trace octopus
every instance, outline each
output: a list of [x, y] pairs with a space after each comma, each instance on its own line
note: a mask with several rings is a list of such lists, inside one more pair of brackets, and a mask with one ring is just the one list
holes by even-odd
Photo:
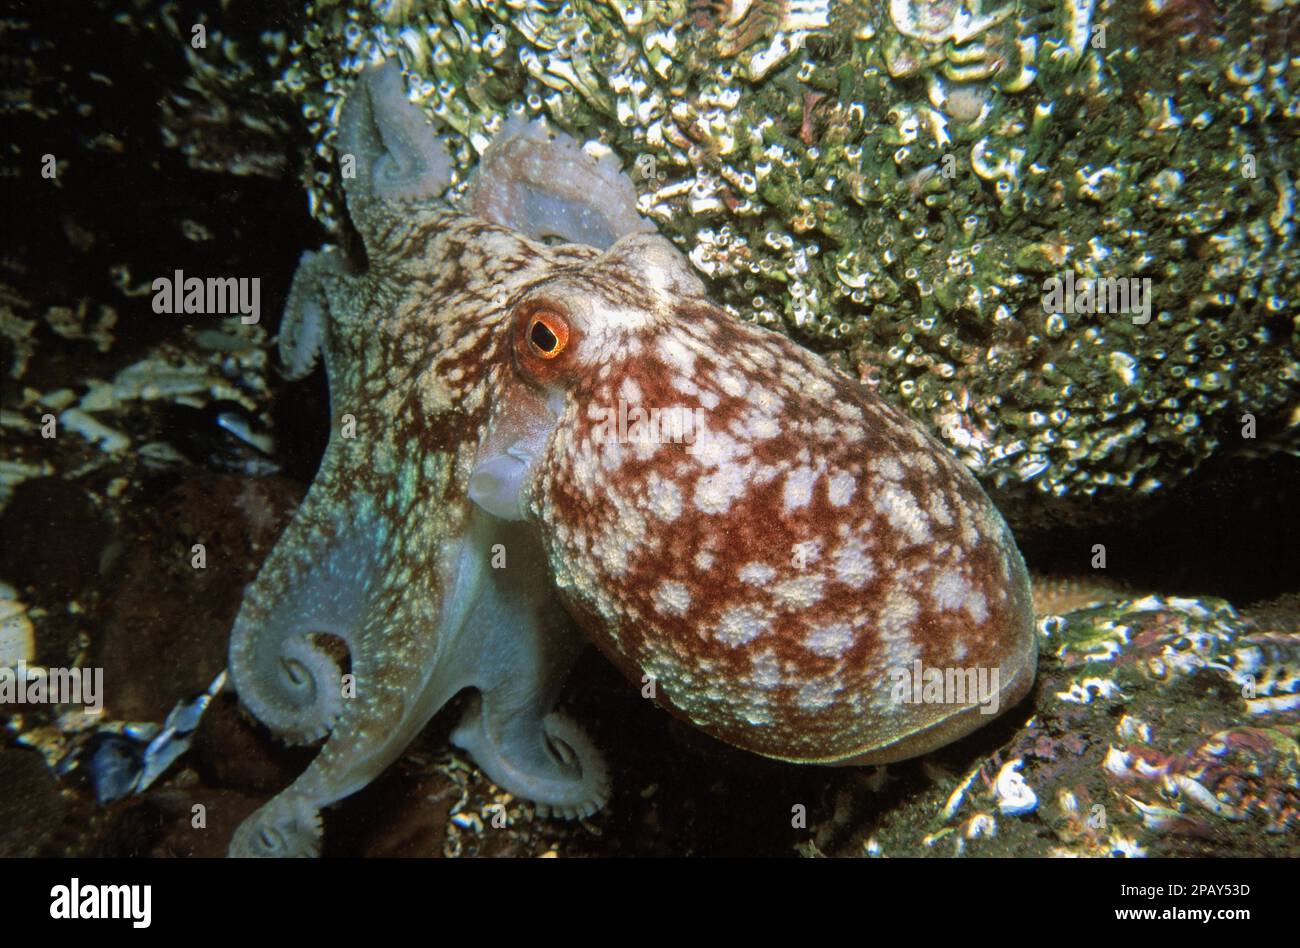
[[[1027, 573], [1008, 527], [971, 474], [917, 423], [785, 336], [740, 320], [710, 301], [686, 258], [637, 213], [635, 188], [610, 156], [596, 157], [567, 136], [516, 115], [501, 125], [460, 198], [447, 202], [453, 163], [391, 61], [366, 68], [340, 110], [337, 148], [348, 210], [364, 253], [329, 247], [304, 254], [290, 290], [278, 343], [287, 376], [303, 377], [321, 360], [330, 386], [331, 437], [313, 484], [244, 597], [230, 636], [229, 674], [243, 706], [284, 742], [324, 744], [304, 772], [236, 829], [231, 855], [318, 856], [323, 838], [321, 810], [372, 782], [454, 697], [465, 710], [450, 737], [499, 788], [534, 803], [542, 817], [583, 818], [607, 803], [611, 781], [601, 755], [579, 726], [554, 708], [579, 652], [592, 643], [660, 705], [714, 737], [760, 755], [800, 764], [878, 764], [920, 755], [973, 731], [1029, 693], [1038, 657]], [[947, 670], [990, 672], [983, 694], [920, 693], [908, 684]]]

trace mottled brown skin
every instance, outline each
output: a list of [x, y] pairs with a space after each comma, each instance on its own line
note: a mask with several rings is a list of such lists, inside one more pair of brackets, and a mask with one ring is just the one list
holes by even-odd
[[[630, 237], [556, 286], [536, 289], [549, 310], [565, 312], [565, 301], [582, 300], [564, 365], [538, 365], [538, 382], [564, 388], [570, 407], [540, 461], [530, 500], [559, 589], [594, 641], [632, 680], [653, 676], [660, 700], [713, 736], [757, 753], [797, 762], [856, 763], [914, 756], [985, 722], [966, 708], [899, 704], [890, 698], [889, 670], [920, 660], [925, 667], [999, 667], [1003, 708], [1015, 703], [1032, 683], [1036, 655], [1027, 574], [1005, 524], [969, 473], [912, 421], [779, 334], [737, 321], [707, 300], [682, 259], [653, 238]], [[594, 408], [616, 405], [629, 380], [644, 405], [701, 408], [707, 427], [694, 444], [621, 444], [600, 442]], [[585, 324], [604, 313], [635, 309], [646, 321], [626, 337], [601, 326], [593, 352], [586, 352]]]

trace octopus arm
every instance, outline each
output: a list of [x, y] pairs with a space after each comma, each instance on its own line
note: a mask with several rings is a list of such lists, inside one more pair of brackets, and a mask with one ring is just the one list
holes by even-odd
[[337, 149], [350, 217], [365, 241], [366, 251], [372, 261], [401, 255], [406, 242], [419, 230], [419, 222], [445, 208], [440, 198], [452, 182], [452, 162], [445, 144], [437, 138], [421, 110], [408, 100], [399, 66], [393, 60], [367, 71], [352, 94], [348, 96], [340, 115]]
[[535, 240], [555, 239], [605, 250], [628, 233], [654, 233], [654, 226], [636, 214], [636, 191], [611, 154], [598, 159], [587, 154], [574, 138], [516, 116], [509, 119], [485, 153], [472, 180], [462, 208], [466, 213], [508, 227]]
[[[452, 735], [452, 742], [468, 752], [493, 782], [509, 792], [536, 802], [541, 813], [573, 818], [587, 816], [602, 808], [608, 796], [608, 775], [603, 760], [588, 739], [568, 718], [553, 711], [560, 690], [576, 657], [585, 646], [555, 595], [540, 542], [527, 525], [501, 520], [478, 510], [464, 544], [452, 611], [462, 614], [449, 654], [440, 660], [455, 681], [476, 689], [464, 716]], [[493, 565], [493, 550], [504, 550], [508, 558]]]
[[278, 352], [285, 377], [292, 380], [306, 377], [314, 367], [322, 349], [330, 318], [327, 302], [331, 290], [348, 277], [338, 248], [325, 247], [318, 251], [304, 251], [294, 276], [278, 336]]

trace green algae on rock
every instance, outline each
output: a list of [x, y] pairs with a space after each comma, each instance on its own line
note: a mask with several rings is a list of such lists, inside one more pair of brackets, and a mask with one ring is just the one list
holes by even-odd
[[[1126, 4], [1076, 0], [898, 0], [873, 4], [809, 0], [508, 2], [389, 0], [368, 5], [316, 0], [280, 85], [298, 100], [317, 144], [307, 175], [313, 211], [330, 228], [341, 226], [332, 147], [338, 104], [364, 63], [396, 54], [408, 71], [412, 97], [453, 132], [450, 144], [463, 173], [510, 111], [541, 114], [632, 169], [645, 213], [688, 254], [718, 300], [739, 317], [782, 328], [865, 379], [932, 429], [978, 474], [1014, 523], [1109, 516], [1179, 480], [1210, 454], [1240, 441], [1240, 415], [1257, 416], [1265, 433], [1294, 426], [1300, 367], [1300, 252], [1296, 245], [1293, 168], [1300, 167], [1300, 99], [1294, 0], [1253, 0], [1232, 5], [1164, 0]], [[1149, 322], [1128, 315], [1044, 312], [1043, 282], [1068, 271], [1082, 280], [1150, 279]]]

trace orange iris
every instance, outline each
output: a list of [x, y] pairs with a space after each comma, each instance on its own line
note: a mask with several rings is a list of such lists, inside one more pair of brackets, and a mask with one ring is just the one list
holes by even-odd
[[534, 314], [528, 326], [527, 337], [530, 350], [539, 357], [548, 360], [556, 358], [563, 352], [569, 341], [569, 328], [565, 320], [554, 312], [542, 311]]

